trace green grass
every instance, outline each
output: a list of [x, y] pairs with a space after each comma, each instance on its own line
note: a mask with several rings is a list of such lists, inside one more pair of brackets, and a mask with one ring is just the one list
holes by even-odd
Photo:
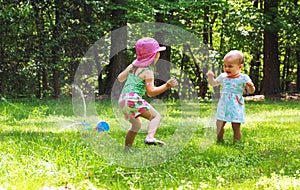
[[[229, 124], [225, 126], [225, 144], [218, 144], [214, 143], [214, 133], [206, 133], [214, 128], [210, 115], [213, 111], [212, 103], [202, 101], [199, 105], [185, 103], [184, 107], [177, 102], [167, 102], [165, 107], [160, 108], [163, 112], [164, 119], [157, 133], [157, 138], [167, 141], [169, 148], [147, 147], [142, 143], [146, 133], [145, 125], [137, 137], [133, 151], [125, 153], [122, 149], [128, 123], [117, 119], [110, 102], [98, 101], [96, 107], [102, 119], [110, 124], [111, 128], [108, 132], [102, 133], [68, 130], [64, 127], [77, 120], [73, 115], [71, 99], [55, 100], [36, 100], [26, 99], [20, 100], [0, 101], [0, 189], [18, 189], [22, 190], [43, 189], [58, 189], [66, 184], [71, 185], [77, 189], [300, 189], [300, 102], [295, 101], [275, 102], [246, 102], [246, 108], [247, 114], [245, 123], [242, 127], [242, 142], [237, 144], [232, 143], [233, 134]], [[180, 112], [183, 107], [186, 113]], [[181, 146], [186, 145], [177, 149], [176, 145]], [[204, 143], [205, 138], [208, 142]], [[103, 146], [106, 142], [107, 146]]]

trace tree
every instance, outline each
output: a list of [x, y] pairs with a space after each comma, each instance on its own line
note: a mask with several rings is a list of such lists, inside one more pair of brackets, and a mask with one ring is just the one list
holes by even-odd
[[53, 82], [53, 97], [57, 99], [60, 97], [60, 92], [61, 94], [60, 87], [61, 89], [60, 82], [60, 77], [59, 62], [60, 56], [59, 56], [61, 41], [59, 40], [59, 36], [61, 32], [61, 26], [60, 28], [61, 18], [61, 11], [63, 6], [61, 1], [54, 0], [54, 17], [51, 22], [52, 24], [52, 32], [53, 36], [52, 40], [54, 41], [51, 50], [52, 54], [52, 58], [51, 60], [52, 64]]
[[[117, 94], [111, 94], [113, 92], [111, 92], [114, 82], [117, 78], [118, 74], [126, 67], [127, 61], [126, 49], [127, 43], [127, 31], [126, 27], [127, 23], [126, 16], [125, 16], [127, 11], [125, 10], [126, 1], [122, 0], [112, 0], [111, 2], [114, 6], [119, 7], [112, 10], [111, 13], [112, 18], [117, 18], [114, 21], [112, 29], [111, 38], [111, 56], [110, 63], [107, 68], [107, 76], [105, 88], [106, 94], [110, 94], [113, 97], [117, 97]], [[118, 31], [114, 31], [117, 30], [118, 28]]]
[[[160, 53], [160, 59], [156, 65], [156, 72], [158, 76], [155, 80], [155, 84], [158, 86], [163, 85], [170, 77], [170, 70], [171, 66], [170, 62], [171, 56], [171, 48], [170, 46], [166, 46], [166, 50], [161, 52]], [[162, 10], [161, 5], [156, 2], [154, 2], [154, 8], [156, 11], [155, 17], [155, 21], [159, 23], [166, 23], [165, 19], [169, 20], [171, 9], [170, 11], [170, 6], [167, 6], [167, 10]], [[162, 31], [160, 30], [155, 33], [155, 39], [159, 42], [164, 42], [166, 38], [166, 31]], [[161, 94], [156, 97], [162, 98], [166, 98], [169, 95], [170, 91], [168, 90]], [[169, 5], [170, 5], [170, 1], [165, 1], [165, 5]]]
[[[297, 39], [299, 40], [296, 40], [296, 55], [297, 71], [296, 88], [297, 92], [300, 92], [300, 44], [299, 39], [300, 37], [299, 30], [297, 30], [298, 34], [297, 32]], [[299, 10], [298, 0], [294, 0], [294, 4], [296, 8], [296, 10], [300, 11]], [[299, 18], [298, 16], [296, 20], [295, 18], [295, 23], [297, 27], [299, 23]]]
[[278, 32], [279, 30], [277, 20], [278, 5], [279, 1], [277, 0], [264, 0], [264, 17], [265, 21], [264, 32], [264, 46], [263, 51], [264, 57], [263, 59], [264, 63], [263, 72], [262, 93], [267, 97], [272, 98], [276, 98], [280, 96], [280, 77], [279, 62], [278, 58], [279, 54], [278, 45]]
[[[244, 72], [250, 75], [258, 90], [268, 96], [278, 96], [281, 90], [288, 90], [288, 82], [297, 82], [297, 90], [300, 91], [299, 20], [299, 1], [277, 0], [258, 0], [246, 1], [222, 0], [200, 1], [188, 0], [182, 1], [166, 0], [147, 1], [139, 0], [116, 0], [88, 1], [68, 0], [64, 1], [52, 0], [36, 1], [12, 0], [2, 1], [1, 2], [0, 22], [3, 27], [0, 28], [1, 35], [0, 50], [1, 59], [0, 70], [0, 91], [4, 96], [48, 97], [52, 96], [57, 98], [62, 94], [68, 94], [68, 87], [73, 81], [77, 69], [88, 49], [101, 37], [123, 27], [124, 31], [111, 35], [111, 55], [105, 53], [107, 57], [111, 56], [109, 63], [105, 63], [97, 68], [100, 72], [98, 79], [98, 94], [109, 94], [118, 74], [133, 60], [134, 50], [126, 50], [127, 33], [126, 29], [127, 23], [154, 22], [162, 22], [177, 26], [194, 34], [204, 43], [208, 45], [212, 53], [215, 64], [203, 65], [201, 60], [196, 63], [192, 53], [189, 53], [189, 47], [167, 47], [167, 51], [163, 52], [160, 61], [172, 62], [182, 69], [185, 77], [190, 79], [201, 97], [206, 97], [207, 85], [205, 79], [205, 71], [217, 67], [222, 68], [222, 58], [230, 49], [239, 49], [244, 53], [246, 58]], [[158, 64], [158, 77], [164, 81], [170, 75], [170, 65], [164, 64]], [[166, 30], [166, 32], [158, 31], [152, 36], [160, 42], [166, 42], [169, 38], [163, 34], [171, 31]], [[96, 52], [100, 49], [95, 49], [95, 62], [100, 62], [101, 55]], [[184, 90], [182, 85], [179, 90]], [[262, 83], [259, 78], [263, 78]]]
[[256, 87], [256, 93], [260, 93], [260, 84], [261, 62], [260, 58], [262, 53], [262, 36], [261, 32], [262, 30], [262, 26], [260, 22], [257, 21], [260, 20], [261, 16], [260, 12], [262, 8], [262, 4], [261, 0], [254, 0], [253, 5], [254, 10], [250, 13], [257, 19], [253, 21], [255, 22], [250, 22], [253, 27], [253, 32], [250, 33], [252, 43], [251, 50], [251, 55], [254, 57], [251, 59], [250, 66], [250, 70], [249, 75], [253, 82], [255, 87]]
[[296, 51], [297, 65], [297, 75], [296, 88], [297, 92], [300, 92], [300, 51], [299, 47]]

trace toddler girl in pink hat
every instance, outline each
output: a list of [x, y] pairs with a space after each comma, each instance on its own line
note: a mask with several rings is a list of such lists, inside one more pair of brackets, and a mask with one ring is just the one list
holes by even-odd
[[154, 84], [154, 75], [153, 70], [160, 56], [160, 51], [163, 51], [167, 48], [163, 46], [161, 47], [155, 39], [146, 37], [137, 41], [135, 46], [136, 50], [136, 59], [123, 71], [118, 75], [118, 80], [122, 82], [126, 81], [119, 98], [119, 104], [120, 108], [124, 114], [124, 117], [130, 121], [131, 127], [128, 131], [126, 135], [125, 146], [125, 150], [131, 147], [134, 141], [137, 134], [141, 127], [141, 122], [139, 118], [140, 116], [150, 121], [149, 123], [147, 136], [144, 141], [145, 144], [150, 145], [158, 145], [162, 146], [166, 144], [162, 141], [155, 139], [155, 135], [158, 128], [161, 120], [161, 116], [147, 101], [142, 98], [146, 92], [149, 97], [152, 97], [158, 95], [164, 92], [170, 88], [177, 86], [177, 82], [175, 78], [170, 79], [164, 84], [160, 86], [156, 87]]

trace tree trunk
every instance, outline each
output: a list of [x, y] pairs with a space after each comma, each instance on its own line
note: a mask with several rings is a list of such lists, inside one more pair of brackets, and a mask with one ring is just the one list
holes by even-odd
[[281, 89], [283, 91], [289, 91], [290, 89], [289, 90], [290, 82], [291, 82], [290, 79], [290, 54], [291, 50], [288, 44], [286, 48], [285, 49], [285, 53], [286, 51], [283, 62], [284, 66], [282, 71], [281, 82], [281, 86], [282, 84]]
[[[205, 46], [209, 46], [210, 49], [213, 49], [213, 25], [218, 15], [217, 13], [213, 14], [213, 18], [209, 18], [210, 12], [210, 10], [208, 6], [204, 6], [204, 19], [203, 38], [203, 42]], [[200, 75], [198, 79], [199, 81], [199, 88], [200, 90], [199, 95], [201, 98], [205, 98], [207, 94], [208, 88], [208, 83], [206, 77], [206, 72], [209, 70], [208, 65], [204, 64], [202, 64], [203, 67], [199, 74]], [[215, 69], [213, 68], [212, 68], [213, 70]]]
[[[203, 37], [203, 41], [204, 45], [208, 45], [209, 41], [211, 46], [213, 42], [212, 39], [212, 23], [209, 22], [209, 8], [208, 6], [204, 6], [204, 18]], [[208, 83], [205, 75], [207, 74], [200, 70], [199, 71], [198, 81], [199, 87], [199, 97], [204, 98], [205, 98], [208, 90]], [[203, 68], [207, 66], [203, 64]], [[209, 70], [205, 68], [206, 69], [202, 68], [205, 70]], [[197, 69], [199, 69], [198, 67]], [[211, 47], [212, 49], [212, 46]]]
[[[5, 50], [6, 43], [4, 39], [4, 36], [8, 37], [8, 32], [9, 34], [7, 27], [2, 27], [1, 32], [0, 49], [1, 64], [0, 65], [0, 95], [4, 96], [4, 84], [3, 82], [5, 78], [4, 76], [6, 72], [5, 71], [5, 67], [7, 63], [6, 62], [8, 61], [3, 61], [6, 59]], [[7, 21], [3, 19], [0, 19], [0, 24], [1, 26], [5, 26], [7, 25]]]
[[54, 94], [54, 98], [58, 99], [60, 96], [60, 92], [59, 77], [59, 70], [57, 68], [53, 68], [53, 82]]
[[[59, 70], [59, 52], [60, 48], [59, 45], [54, 45], [52, 48], [52, 53], [51, 60], [53, 65], [52, 67], [53, 81], [52, 79], [53, 85], [53, 97], [57, 99], [60, 97], [60, 88], [59, 77], [60, 79]], [[58, 24], [59, 22], [60, 24], [60, 7], [62, 7], [61, 2], [59, 1], [55, 1], [55, 7], [56, 5], [55, 14], [55, 20], [53, 24], [54, 26], [52, 31], [53, 35], [53, 40], [58, 41], [59, 34], [60, 28]], [[56, 44], [58, 43], [60, 42], [56, 42]]]
[[297, 75], [296, 88], [297, 92], [300, 92], [300, 52], [299, 48], [296, 52], [297, 62]]
[[[170, 70], [171, 66], [170, 62], [171, 52], [171, 47], [167, 46], [166, 45], [166, 50], [161, 52], [160, 53], [160, 57], [156, 65], [156, 72], [157, 76], [155, 78], [155, 85], [158, 86], [163, 85], [170, 77]], [[167, 32], [160, 31], [155, 33], [155, 39], [159, 42], [164, 42], [165, 40], [165, 35]], [[165, 15], [159, 13], [155, 15], [155, 18], [156, 22], [163, 23], [164, 21]], [[168, 90], [157, 96], [155, 97], [160, 98], [166, 98], [169, 96], [170, 92], [170, 90]]]
[[[260, 93], [260, 68], [261, 64], [260, 57], [261, 53], [262, 37], [259, 31], [255, 28], [254, 31], [256, 40], [254, 41], [253, 48], [251, 52], [252, 55], [253, 53], [253, 58], [250, 63], [250, 74], [249, 72], [250, 77], [256, 88], [256, 93]], [[260, 9], [259, 6], [260, 5], [259, 0], [254, 0], [253, 6], [258, 9]]]
[[45, 38], [44, 33], [44, 26], [43, 17], [42, 13], [44, 9], [44, 7], [41, 8], [39, 7], [37, 2], [32, 2], [33, 12], [34, 10], [35, 21], [37, 34], [38, 42], [40, 43], [35, 44], [35, 50], [38, 50], [36, 54], [36, 61], [35, 59], [36, 65], [36, 73], [37, 77], [36, 78], [37, 88], [35, 94], [35, 95], [37, 98], [41, 98], [42, 96], [42, 70], [44, 57], [42, 54], [44, 51], [44, 47], [45, 41], [44, 43]]
[[[111, 56], [110, 63], [107, 68], [107, 76], [105, 92], [109, 95], [110, 94], [112, 98], [118, 98], [119, 95], [118, 92], [112, 92], [112, 88], [114, 83], [117, 78], [118, 74], [124, 69], [126, 68], [127, 62], [127, 56], [126, 52], [127, 42], [127, 28], [126, 30], [127, 21], [128, 20], [124, 19], [126, 15], [126, 11], [119, 9], [112, 11], [112, 17], [115, 18], [120, 18], [115, 20], [120, 21], [115, 24], [111, 33]], [[120, 6], [125, 6], [126, 2], [127, 1], [119, 0], [112, 0], [112, 4], [113, 3]], [[113, 30], [118, 29], [118, 32]]]
[[261, 54], [260, 50], [255, 48], [254, 52], [254, 56], [250, 63], [250, 74], [249, 74], [252, 81], [256, 89], [256, 93], [259, 93], [260, 91], [260, 82], [259, 80], [260, 76], [259, 78], [260, 68], [261, 63], [260, 60], [260, 52]]
[[42, 74], [43, 72], [42, 80], [43, 94], [46, 94], [48, 90], [48, 73], [46, 68], [43, 68]]
[[209, 15], [209, 8], [208, 6], [204, 6], [204, 16], [203, 21], [204, 19], [203, 23], [204, 21], [203, 26], [203, 42], [204, 44], [208, 44], [209, 38], [208, 30], [209, 20], [208, 13]]
[[[296, 87], [296, 91], [299, 92], [300, 92], [300, 48], [299, 50], [300, 45], [299, 41], [297, 41], [296, 46], [297, 47], [299, 48], [296, 49], [296, 53], [297, 67], [297, 72]], [[298, 0], [294, 0], [294, 4], [298, 9]]]
[[179, 96], [183, 99], [186, 99], [188, 96], [188, 88], [186, 88], [186, 73], [184, 71], [187, 64], [189, 60], [189, 58], [186, 53], [187, 51], [187, 45], [184, 45], [183, 48], [183, 52], [180, 67], [180, 71], [178, 87], [178, 92]]
[[263, 80], [262, 93], [268, 98], [276, 98], [280, 97], [280, 79], [279, 66], [279, 62], [278, 55], [279, 57], [278, 42], [278, 25], [275, 23], [277, 15], [278, 4], [278, 0], [265, 0], [264, 9], [265, 18], [266, 20], [264, 32], [264, 46], [263, 51], [264, 55]]
[[0, 93], [2, 96], [3, 92], [3, 81], [2, 83], [3, 79], [3, 74], [4, 73], [0, 72]]

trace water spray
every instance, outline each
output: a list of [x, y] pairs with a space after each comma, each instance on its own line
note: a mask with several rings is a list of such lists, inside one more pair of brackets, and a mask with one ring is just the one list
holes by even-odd
[[[77, 125], [83, 125], [83, 129], [86, 130], [95, 130], [99, 132], [104, 131], [108, 131], [110, 129], [108, 124], [107, 123], [103, 121], [99, 121], [95, 127], [91, 124], [85, 121], [87, 120], [85, 118], [82, 122], [78, 122], [67, 127], [69, 127]], [[85, 98], [83, 92], [79, 87], [78, 85], [74, 84], [72, 84], [72, 88], [73, 88], [79, 92], [83, 105], [83, 117], [86, 118], [87, 109], [86, 108], [86, 103]]]
[[19, 107], [20, 106], [17, 106], [14, 104], [8, 101], [7, 100], [6, 98], [1, 95], [0, 96], [1, 96], [1, 100], [5, 102], [7, 104], [13, 107], [28, 113], [31, 113], [29, 111], [25, 110], [24, 109]]

